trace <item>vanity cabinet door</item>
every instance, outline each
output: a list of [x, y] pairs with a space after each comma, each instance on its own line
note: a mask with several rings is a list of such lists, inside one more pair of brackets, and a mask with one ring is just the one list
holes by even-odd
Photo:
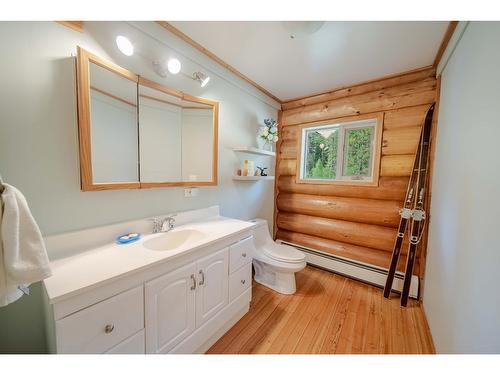
[[147, 283], [145, 287], [145, 315], [146, 337], [146, 353], [165, 353], [169, 351], [195, 330], [195, 307], [196, 279], [196, 263], [193, 262]]
[[196, 297], [196, 328], [202, 325], [228, 304], [228, 275], [229, 253], [227, 248], [209, 255], [197, 261], [197, 279], [198, 283]]

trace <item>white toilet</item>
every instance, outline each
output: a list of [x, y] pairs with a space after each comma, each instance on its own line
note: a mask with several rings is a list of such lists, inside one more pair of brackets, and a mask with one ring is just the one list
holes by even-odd
[[253, 263], [255, 270], [255, 281], [276, 291], [283, 294], [293, 294], [296, 290], [295, 273], [303, 269], [306, 265], [305, 256], [303, 253], [291, 246], [277, 243], [273, 241], [270, 235], [266, 219], [255, 219], [250, 221], [256, 224], [253, 230], [255, 249], [255, 253], [253, 259]]

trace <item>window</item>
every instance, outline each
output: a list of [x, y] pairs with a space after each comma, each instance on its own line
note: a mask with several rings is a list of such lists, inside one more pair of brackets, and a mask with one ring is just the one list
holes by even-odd
[[317, 126], [311, 126], [303, 127], [301, 133], [300, 177], [297, 182], [308, 182], [325, 183], [332, 182], [377, 184], [380, 153], [380, 131], [378, 125], [380, 121], [376, 118], [362, 120], [334, 123]]

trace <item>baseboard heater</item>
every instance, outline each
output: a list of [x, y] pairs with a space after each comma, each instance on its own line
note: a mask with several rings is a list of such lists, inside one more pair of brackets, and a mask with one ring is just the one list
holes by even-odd
[[[305, 253], [307, 263], [332, 271], [336, 273], [380, 287], [384, 287], [388, 271], [385, 269], [346, 258], [337, 256], [299, 245], [287, 241], [277, 240], [279, 242], [290, 245]], [[419, 290], [419, 277], [413, 274], [410, 289], [410, 297], [414, 298], [418, 298]], [[397, 272], [393, 284], [393, 291], [401, 292], [403, 284], [404, 274]]]

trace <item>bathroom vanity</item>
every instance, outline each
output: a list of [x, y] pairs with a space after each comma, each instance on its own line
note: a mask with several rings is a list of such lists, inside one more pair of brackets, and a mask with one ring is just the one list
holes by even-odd
[[[251, 298], [253, 240], [252, 235], [253, 223], [218, 216], [218, 207], [178, 216], [181, 223], [169, 232], [143, 235], [139, 241], [124, 245], [112, 243], [83, 250], [69, 251], [70, 255], [51, 260], [53, 275], [44, 281], [46, 293], [46, 321], [51, 353], [203, 353], [248, 311]], [[140, 229], [152, 225], [146, 221], [131, 223], [47, 238], [47, 248], [58, 247], [57, 253], [64, 253], [64, 247], [93, 234], [100, 237], [128, 228]]]

